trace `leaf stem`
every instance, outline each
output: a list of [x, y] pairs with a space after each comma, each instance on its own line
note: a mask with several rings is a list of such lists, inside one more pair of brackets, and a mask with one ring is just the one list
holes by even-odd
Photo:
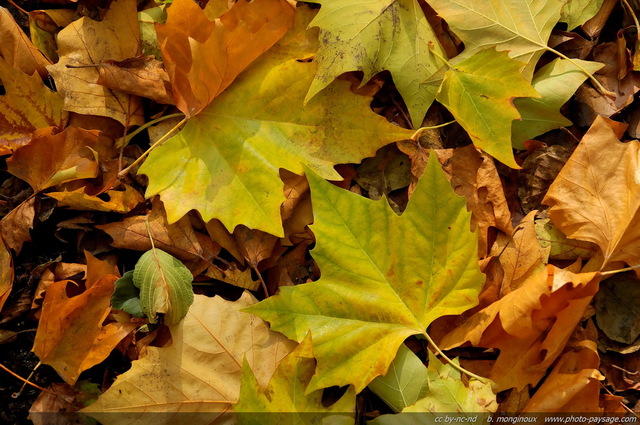
[[134, 137], [138, 134], [145, 130], [149, 127], [165, 120], [182, 116], [185, 114], [182, 113], [175, 113], [173, 114], [165, 115], [144, 124], [138, 128], [136, 130], [121, 138], [120, 143], [122, 146], [126, 146], [130, 141]]
[[[42, 391], [49, 392], [53, 392], [36, 384], [24, 378], [12, 371], [2, 364], [0, 362], [0, 369], [2, 369], [16, 378], [20, 380], [26, 384], [36, 388]], [[22, 391], [22, 389], [18, 392], [13, 394], [12, 398], [16, 398], [19, 396]]]
[[118, 173], [118, 178], [123, 178], [133, 167], [139, 163], [154, 149], [159, 145], [165, 141], [169, 136], [183, 124], [187, 121], [186, 115], [182, 120], [171, 129], [157, 141], [151, 146], [131, 164], [127, 167]]
[[602, 272], [600, 272], [600, 275], [603, 276], [611, 275], [623, 272], [635, 270], [639, 268], [640, 268], [640, 264], [633, 266], [631, 266], [626, 268], [608, 271]]
[[266, 284], [259, 271], [256, 267], [251, 266], [251, 267], [257, 275], [258, 277], [264, 292], [266, 297], [268, 298], [270, 296]]
[[447, 59], [446, 59], [435, 50], [435, 47], [433, 42], [429, 40], [428, 45], [429, 49], [432, 54], [437, 57], [446, 64], [449, 68], [453, 68], [453, 67]]
[[423, 131], [427, 130], [435, 129], [439, 128], [444, 127], [451, 124], [456, 122], [456, 120], [454, 120], [441, 124], [433, 126], [431, 126], [418, 128], [411, 137], [411, 140], [416, 141]]
[[422, 334], [427, 340], [430, 345], [434, 348], [437, 353], [445, 359], [445, 361], [460, 372], [483, 383], [489, 383], [490, 381], [488, 378], [482, 377], [471, 372], [467, 370], [461, 366], [452, 361], [438, 346], [428, 334], [425, 330]]

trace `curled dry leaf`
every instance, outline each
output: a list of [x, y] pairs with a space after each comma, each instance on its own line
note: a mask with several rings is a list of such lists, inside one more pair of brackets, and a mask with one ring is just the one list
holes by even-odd
[[529, 385], [535, 386], [562, 352], [576, 324], [582, 320], [584, 312], [597, 290], [600, 278], [598, 273], [587, 273], [577, 274], [548, 266], [531, 276], [517, 289], [473, 315], [468, 321], [454, 330], [441, 340], [441, 348], [447, 349], [467, 343], [477, 347], [488, 347], [500, 349], [500, 354], [494, 364], [488, 377], [495, 382], [494, 390], [501, 391], [511, 388], [522, 389]]
[[161, 348], [148, 346], [145, 355], [133, 362], [130, 370], [120, 375], [109, 389], [93, 404], [82, 411], [106, 424], [131, 425], [150, 420], [159, 425], [170, 424], [206, 425], [212, 423], [231, 408], [238, 400], [240, 392], [243, 358], [247, 361], [261, 388], [266, 387], [280, 361], [290, 352], [294, 344], [276, 332], [272, 332], [262, 320], [238, 310], [256, 303], [255, 297], [246, 291], [237, 302], [226, 301], [220, 297], [211, 298], [197, 294], [184, 320], [170, 327], [172, 338], [171, 346]]
[[47, 67], [55, 82], [57, 88], [64, 97], [64, 106], [65, 110], [87, 115], [95, 115], [113, 118], [124, 125], [139, 125], [144, 123], [141, 101], [138, 97], [110, 89], [97, 83], [99, 74], [96, 66], [108, 60], [120, 61], [137, 56], [139, 47], [139, 28], [135, 0], [117, 0], [112, 2], [103, 20], [98, 23], [85, 16], [75, 21], [58, 33], [58, 52], [60, 59], [56, 64]]
[[637, 173], [640, 148], [640, 144], [637, 140], [622, 144], [618, 139], [627, 126], [598, 116], [549, 189], [543, 203], [549, 206], [549, 216], [552, 221], [567, 237], [596, 243], [602, 252], [603, 258], [600, 264], [596, 264], [593, 268], [606, 268], [609, 263], [622, 261], [631, 266], [640, 265], [640, 180]]
[[[117, 275], [112, 274], [104, 274], [82, 293], [70, 298], [66, 295], [66, 286], [73, 281], [62, 280], [48, 286], [32, 351], [39, 357], [41, 363], [51, 365], [65, 381], [71, 385], [75, 383], [81, 372], [103, 361], [115, 347], [136, 325], [132, 323], [112, 323], [102, 325], [111, 310], [110, 301]], [[113, 270], [113, 266], [108, 264], [107, 268]], [[102, 263], [93, 262], [94, 266]], [[87, 253], [88, 260], [92, 257]]]
[[442, 163], [455, 192], [465, 197], [467, 201], [467, 209], [472, 212], [471, 230], [478, 233], [478, 254], [480, 258], [485, 257], [490, 249], [489, 242], [490, 228], [495, 228], [506, 234], [512, 233], [513, 228], [511, 222], [511, 214], [508, 207], [501, 181], [493, 160], [490, 156], [471, 145], [457, 149], [434, 150], [438, 160]]
[[173, 104], [173, 98], [169, 77], [161, 62], [156, 60], [153, 56], [141, 56], [121, 61], [108, 60], [100, 64], [97, 68], [99, 75], [96, 83], [115, 90], [120, 92], [148, 98], [163, 104]]
[[[98, 154], [94, 148], [101, 142], [97, 131], [89, 131], [74, 127], [69, 127], [56, 135], [54, 128], [45, 128], [37, 130], [33, 135], [29, 144], [17, 150], [7, 161], [8, 171], [17, 177], [29, 183], [35, 192], [70, 181], [79, 179], [92, 178], [98, 176]], [[34, 158], [41, 158], [43, 159], [35, 162]]]
[[14, 251], [16, 255], [20, 254], [23, 244], [32, 240], [30, 230], [33, 228], [35, 215], [35, 197], [30, 197], [15, 208], [0, 220], [0, 236], [4, 241], [5, 246]]
[[236, 2], [230, 10], [211, 22], [203, 10], [190, 0], [176, 0], [169, 8], [167, 22], [163, 25], [156, 25], [158, 40], [173, 89], [176, 106], [188, 117], [198, 114], [234, 80], [238, 74], [265, 51], [275, 44], [293, 25], [295, 6], [291, 0], [261, 0]]
[[59, 207], [68, 207], [74, 210], [87, 211], [98, 211], [109, 212], [126, 213], [132, 210], [140, 203], [144, 201], [143, 196], [131, 186], [124, 184], [124, 191], [116, 190], [107, 190], [105, 193], [109, 200], [105, 200], [97, 196], [93, 196], [86, 194], [84, 186], [73, 191], [55, 192], [48, 192], [47, 196], [56, 199]]
[[[0, 41], [0, 56], [8, 65], [21, 71], [28, 75], [33, 75], [36, 71], [41, 79], [45, 79], [49, 76], [45, 66], [50, 65], [50, 63], [34, 45], [16, 22], [10, 12], [5, 7], [0, 7]], [[6, 85], [6, 79], [2, 80]]]
[[147, 251], [152, 248], [147, 229], [147, 220], [155, 247], [185, 261], [192, 272], [198, 273], [207, 267], [212, 259], [219, 253], [220, 247], [204, 235], [194, 231], [189, 219], [185, 217], [174, 223], [168, 224], [162, 202], [157, 198], [153, 200], [151, 211], [148, 215], [139, 215], [127, 217], [120, 221], [96, 226], [110, 235], [113, 239], [112, 245], [117, 248], [122, 248], [140, 251]]
[[579, 412], [602, 413], [603, 409], [599, 406], [600, 380], [605, 379], [598, 370], [600, 362], [595, 341], [584, 340], [574, 346], [568, 351], [562, 355], [542, 385], [535, 393], [521, 412], [561, 412], [572, 413]]

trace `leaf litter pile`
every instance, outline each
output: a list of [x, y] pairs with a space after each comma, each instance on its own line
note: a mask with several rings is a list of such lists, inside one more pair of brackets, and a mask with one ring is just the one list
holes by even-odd
[[75, 423], [132, 424], [288, 423], [383, 424], [433, 423], [443, 412], [471, 422], [515, 415], [589, 414], [604, 422], [634, 422], [640, 410], [640, 112], [634, 97], [640, 86], [640, 41], [637, 28], [640, 4], [632, 1], [508, 0], [497, 6], [478, 0], [315, 0], [200, 1], [70, 0], [14, 1], [0, 9], [0, 154], [3, 158], [0, 198], [0, 423]]

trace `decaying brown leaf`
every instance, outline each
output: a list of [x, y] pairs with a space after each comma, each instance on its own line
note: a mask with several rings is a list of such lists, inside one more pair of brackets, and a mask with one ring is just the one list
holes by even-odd
[[[0, 57], [10, 66], [20, 70], [28, 75], [33, 75], [35, 71], [43, 79], [47, 78], [48, 74], [46, 66], [51, 64], [33, 44], [19, 26], [6, 8], [0, 6], [0, 41]], [[6, 75], [3, 81], [9, 79]]]
[[626, 126], [599, 116], [593, 124], [548, 191], [543, 203], [550, 206], [549, 217], [557, 227], [569, 238], [593, 242], [601, 249], [603, 257], [597, 264], [593, 264], [592, 271], [605, 267], [613, 262], [623, 262], [631, 266], [640, 265], [640, 180], [637, 173], [640, 148], [640, 144], [637, 140], [622, 144], [619, 139]]
[[[74, 384], [82, 371], [87, 369], [104, 360], [115, 347], [137, 325], [132, 323], [112, 323], [102, 325], [111, 310], [111, 296], [117, 276], [113, 274], [104, 274], [80, 294], [70, 298], [66, 294], [67, 285], [75, 283], [65, 280], [56, 282], [48, 287], [32, 351], [37, 355], [42, 363], [52, 366], [67, 383]], [[93, 261], [94, 266], [100, 264]], [[114, 269], [111, 264], [107, 268]], [[90, 253], [86, 259], [91, 259]]]
[[598, 289], [599, 275], [595, 273], [575, 274], [552, 266], [548, 266], [529, 277], [520, 287], [475, 314], [465, 323], [443, 338], [441, 345], [445, 349], [464, 344], [468, 341], [472, 346], [498, 348], [501, 353], [493, 365], [488, 377], [495, 382], [495, 390], [500, 391], [512, 388], [520, 390], [529, 385], [535, 386], [562, 352], [576, 324], [582, 320], [585, 309]]

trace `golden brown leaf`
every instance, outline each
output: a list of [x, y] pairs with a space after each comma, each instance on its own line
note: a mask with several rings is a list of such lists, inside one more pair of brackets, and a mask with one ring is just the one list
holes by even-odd
[[584, 340], [572, 347], [570, 351], [564, 353], [545, 380], [542, 386], [538, 389], [522, 412], [564, 412], [568, 413], [579, 412], [602, 413], [602, 408], [599, 407], [600, 380], [604, 378], [598, 370], [600, 361], [597, 351], [597, 347], [594, 341]]
[[36, 131], [28, 145], [21, 147], [7, 161], [8, 171], [12, 174], [28, 183], [37, 192], [56, 185], [73, 180], [96, 177], [98, 173], [97, 153], [94, 148], [99, 142], [98, 132], [70, 127], [55, 135], [53, 128], [46, 128]]
[[569, 238], [592, 242], [599, 246], [604, 258], [600, 264], [594, 265], [594, 269], [602, 268], [613, 262], [624, 262], [631, 266], [640, 264], [640, 175], [638, 174], [640, 146], [638, 141], [622, 143], [617, 139], [624, 130], [619, 124], [599, 116], [584, 137], [550, 188], [542, 203], [550, 206], [549, 216], [553, 223]]
[[32, 229], [35, 215], [35, 197], [31, 197], [19, 205], [6, 215], [0, 222], [0, 234], [7, 248], [12, 249], [19, 256], [24, 242], [31, 241], [30, 229]]
[[506, 234], [512, 233], [511, 214], [504, 193], [501, 181], [492, 158], [485, 153], [481, 152], [472, 145], [463, 148], [457, 149], [435, 150], [438, 160], [442, 163], [456, 193], [465, 197], [467, 201], [467, 209], [472, 212], [471, 230], [478, 233], [478, 254], [480, 258], [485, 257], [490, 249], [489, 242], [490, 227], [494, 227]]
[[234, 237], [219, 220], [213, 219], [206, 223], [205, 224], [206, 229], [212, 239], [225, 249], [237, 260], [243, 265], [245, 260]]
[[137, 58], [121, 61], [108, 60], [101, 64], [97, 68], [99, 75], [97, 83], [106, 87], [125, 93], [151, 99], [163, 104], [174, 104], [169, 77], [161, 62], [151, 56], [142, 56]]
[[39, 128], [53, 126], [61, 129], [69, 116], [63, 109], [63, 98], [57, 93], [52, 92], [43, 83], [39, 75], [34, 74], [30, 76], [11, 66], [0, 57], [0, 79], [7, 93], [0, 97], [0, 155], [5, 155], [26, 144], [33, 131]]
[[[42, 363], [52, 366], [65, 381], [71, 385], [75, 383], [81, 372], [104, 360], [115, 347], [136, 325], [132, 323], [110, 323], [104, 326], [102, 324], [111, 310], [110, 301], [117, 275], [103, 274], [99, 279], [79, 295], [69, 298], [66, 293], [67, 280], [55, 282], [47, 290], [39, 323], [32, 351], [39, 357]], [[88, 260], [88, 264], [95, 268], [98, 263]], [[103, 267], [112, 268], [111, 264]]]
[[4, 59], [9, 66], [16, 68], [28, 75], [33, 75], [36, 71], [42, 79], [47, 78], [48, 74], [46, 66], [51, 64], [34, 45], [16, 22], [8, 10], [4, 7], [0, 7], [0, 41], [0, 58]]
[[97, 211], [127, 213], [133, 209], [140, 203], [145, 200], [140, 193], [129, 185], [124, 185], [125, 191], [113, 190], [109, 190], [105, 192], [110, 200], [105, 200], [97, 196], [91, 196], [85, 193], [85, 188], [80, 188], [73, 191], [55, 192], [48, 192], [47, 196], [51, 197], [58, 200], [58, 206], [64, 207], [68, 207], [75, 210], [88, 211]]
[[153, 203], [151, 213], [147, 215], [140, 215], [128, 217], [118, 222], [95, 226], [110, 235], [113, 239], [112, 247], [146, 251], [152, 248], [147, 229], [147, 219], [155, 247], [164, 251], [186, 262], [187, 267], [193, 272], [201, 271], [207, 267], [212, 259], [218, 254], [220, 247], [208, 238], [194, 231], [188, 217], [184, 217], [180, 220], [172, 224], [168, 224], [162, 202], [157, 197]]
[[475, 314], [465, 323], [446, 336], [441, 343], [442, 348], [448, 349], [468, 342], [477, 347], [488, 347], [500, 349], [500, 354], [492, 368], [489, 378], [495, 382], [498, 391], [514, 388], [520, 390], [529, 385], [536, 385], [563, 350], [576, 324], [581, 321], [585, 310], [598, 288], [599, 274], [595, 273], [576, 274], [549, 266], [531, 276], [517, 289]]
[[98, 22], [85, 17], [78, 19], [58, 33], [58, 52], [60, 59], [56, 64], [47, 68], [55, 80], [56, 86], [65, 98], [64, 106], [66, 110], [81, 114], [111, 117], [125, 125], [143, 124], [144, 120], [141, 103], [138, 97], [112, 90], [97, 83], [98, 73], [96, 66], [108, 60], [120, 61], [137, 56], [139, 47], [139, 29], [135, 0], [117, 0], [112, 2], [110, 8], [102, 21]]
[[230, 84], [240, 72], [265, 51], [276, 43], [293, 25], [295, 2], [287, 0], [256, 0], [251, 2], [239, 1], [228, 11], [213, 21], [209, 20], [204, 12], [192, 0], [175, 0], [168, 10], [168, 17], [165, 25], [155, 25], [163, 57], [173, 88], [173, 94], [177, 107], [188, 116], [194, 116], [204, 108]]
[[259, 230], [250, 229], [243, 225], [239, 225], [234, 230], [233, 234], [244, 257], [248, 262], [250, 266], [254, 268], [263, 260], [271, 256], [278, 241], [277, 237]]

